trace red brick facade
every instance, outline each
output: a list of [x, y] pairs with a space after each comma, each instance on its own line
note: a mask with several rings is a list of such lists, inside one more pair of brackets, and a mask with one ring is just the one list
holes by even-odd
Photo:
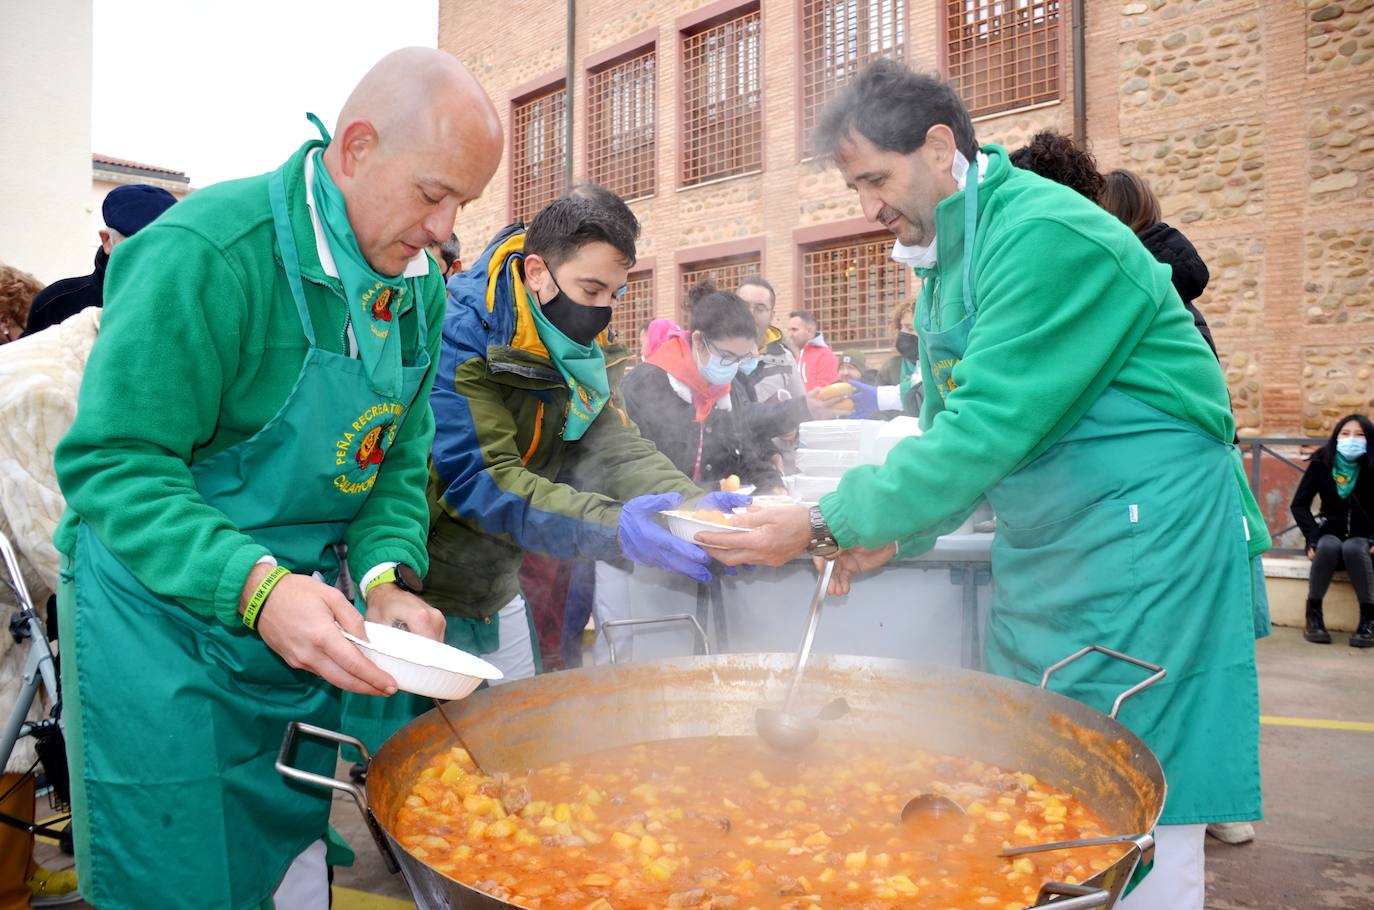
[[[1086, 117], [1089, 142], [1103, 169], [1126, 165], [1148, 178], [1163, 202], [1165, 219], [1188, 233], [1210, 265], [1213, 283], [1200, 304], [1213, 325], [1243, 433], [1323, 433], [1342, 412], [1374, 412], [1374, 17], [1374, 6], [1364, 0], [1086, 0]], [[678, 313], [683, 272], [710, 261], [757, 252], [762, 272], [779, 291], [778, 312], [784, 315], [803, 299], [803, 257], [820, 243], [867, 235], [855, 197], [826, 163], [804, 158], [799, 116], [803, 83], [800, 23], [804, 1], [578, 0], [574, 74], [574, 174], [587, 174], [588, 72], [641, 47], [655, 48], [656, 192], [631, 203], [644, 226], [640, 255], [654, 259], [652, 300], [659, 316]], [[759, 9], [763, 130], [761, 170], [683, 187], [682, 37], [732, 14]], [[509, 131], [514, 101], [563, 77], [565, 60], [563, 4], [440, 0], [439, 45], [466, 62], [490, 93]], [[1042, 126], [1073, 131], [1072, 2], [1057, 6], [1062, 54], [1058, 99], [978, 119], [979, 140], [1015, 147]], [[907, 0], [903, 58], [916, 69], [942, 67], [946, 0]], [[483, 197], [460, 215], [457, 231], [470, 257], [513, 215], [508, 160]]]

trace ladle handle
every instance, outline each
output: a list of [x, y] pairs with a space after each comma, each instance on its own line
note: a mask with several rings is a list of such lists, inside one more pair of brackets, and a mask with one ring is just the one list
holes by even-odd
[[1142, 859], [1147, 861], [1154, 851], [1154, 837], [1148, 833], [1137, 835], [1121, 835], [1041, 844], [1004, 850], [998, 853], [999, 857], [1009, 858], [1023, 855], [1067, 849], [1123, 843], [1131, 843], [1139, 850]]
[[818, 626], [822, 606], [834, 569], [834, 560], [826, 560], [811, 600], [809, 616], [793, 673], [786, 694], [783, 706], [784, 713], [790, 713], [795, 692], [803, 674], [812, 646]]
[[1049, 681], [1054, 673], [1095, 651], [1152, 672], [1151, 676], [1118, 695], [1113, 704], [1109, 717], [1116, 720], [1121, 707], [1126, 700], [1152, 686], [1166, 677], [1168, 671], [1160, 666], [1097, 644], [1085, 647], [1052, 665], [1045, 670], [1040, 683], [1040, 688], [1047, 689]]
[[701, 644], [704, 655], [709, 656], [713, 653], [706, 633], [695, 616], [685, 613], [680, 613], [654, 617], [647, 617], [612, 620], [598, 624], [598, 632], [603, 635], [607, 646], [610, 664], [617, 663], [617, 657], [613, 638], [607, 630], [611, 628], [622, 626], [647, 625], [675, 622], [686, 622], [690, 623]]
[[1060, 910], [1097, 910], [1108, 906], [1112, 899], [1111, 893], [1103, 889], [1090, 886], [1053, 882], [1043, 884], [1034, 907], [1048, 906]]
[[381, 854], [388, 871], [393, 874], [401, 870], [399, 864], [391, 850], [386, 838], [368, 804], [365, 790], [356, 784], [297, 768], [290, 764], [291, 748], [298, 733], [344, 745], [349, 745], [359, 750], [364, 766], [370, 766], [371, 756], [366, 746], [357, 738], [294, 720], [288, 724], [275, 766], [277, 771], [288, 779], [321, 787], [336, 789], [350, 794], [356, 803]]

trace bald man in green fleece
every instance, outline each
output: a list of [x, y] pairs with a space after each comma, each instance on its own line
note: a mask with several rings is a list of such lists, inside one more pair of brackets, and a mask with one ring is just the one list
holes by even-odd
[[[486, 94], [457, 59], [433, 49], [410, 48], [387, 55], [362, 79], [344, 105], [333, 136], [305, 143], [273, 173], [201, 189], [123, 246], [108, 271], [105, 318], [84, 378], [76, 422], [57, 450], [56, 468], [69, 508], [55, 540], [65, 557], [60, 596], [64, 684], [78, 874], [85, 899], [105, 910], [326, 908], [328, 793], [288, 784], [273, 767], [288, 722], [339, 726], [341, 689], [371, 695], [395, 692], [395, 682], [348, 642], [340, 629], [363, 636], [363, 617], [331, 584], [341, 570], [336, 546], [346, 543], [353, 576], [366, 579], [403, 563], [425, 571], [428, 516], [425, 487], [434, 423], [427, 402], [437, 363], [445, 292], [438, 268], [423, 248], [450, 235], [459, 208], [482, 193], [503, 149], [499, 120]], [[368, 595], [366, 618], [442, 639], [443, 615], [395, 584], [380, 584]], [[292, 756], [296, 767], [332, 775], [337, 750], [304, 742]]]

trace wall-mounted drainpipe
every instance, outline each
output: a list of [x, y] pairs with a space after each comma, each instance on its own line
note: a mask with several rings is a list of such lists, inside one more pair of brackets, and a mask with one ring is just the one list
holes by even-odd
[[[1085, 10], [1086, 0], [1071, 0], [1073, 9], [1072, 14], [1072, 50], [1073, 64], [1074, 142], [1084, 148], [1087, 139], [1086, 110], [1085, 58]], [[573, 0], [569, 0], [570, 7]]]
[[573, 188], [574, 125], [575, 41], [575, 0], [566, 0], [566, 66], [565, 91], [565, 192]]

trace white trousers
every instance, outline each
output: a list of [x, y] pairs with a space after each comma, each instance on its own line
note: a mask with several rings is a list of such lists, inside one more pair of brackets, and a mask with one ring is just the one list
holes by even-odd
[[605, 562], [597, 562], [595, 568], [595, 588], [593, 612], [598, 630], [593, 648], [593, 661], [596, 666], [610, 663], [610, 654], [606, 639], [608, 634], [613, 638], [617, 661], [629, 661], [633, 659], [633, 627], [613, 629], [607, 632], [601, 630], [605, 622], [630, 618], [632, 614], [629, 590], [631, 573]]
[[1205, 898], [1205, 854], [1204, 847], [1206, 824], [1192, 825], [1169, 825], [1156, 827], [1156, 849], [1153, 868], [1147, 877], [1132, 893], [1116, 905], [1124, 910], [1203, 910]]
[[277, 910], [328, 910], [330, 897], [326, 861], [326, 846], [324, 840], [320, 839], [314, 842], [295, 858], [273, 894], [273, 902]]
[[498, 612], [499, 633], [499, 644], [497, 650], [480, 656], [502, 671], [503, 680], [491, 681], [493, 685], [534, 676], [536, 672], [536, 664], [534, 656], [534, 643], [531, 636], [526, 602], [522, 596], [517, 596]]

